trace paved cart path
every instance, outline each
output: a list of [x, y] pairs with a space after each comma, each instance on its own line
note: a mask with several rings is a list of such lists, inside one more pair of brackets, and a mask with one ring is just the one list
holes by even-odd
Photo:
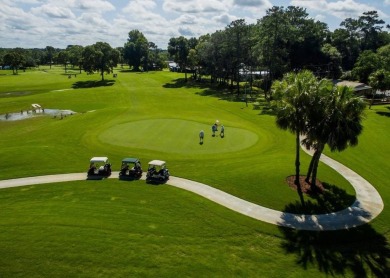
[[[202, 183], [177, 177], [171, 176], [167, 184], [195, 193], [230, 209], [252, 218], [272, 224], [303, 230], [321, 231], [322, 230], [338, 230], [352, 228], [369, 222], [379, 215], [384, 207], [383, 201], [375, 188], [366, 180], [350, 169], [336, 161], [322, 154], [321, 161], [337, 171], [349, 181], [356, 191], [356, 200], [351, 206], [341, 211], [326, 214], [312, 215], [308, 215], [287, 213], [271, 209], [243, 200], [225, 192]], [[71, 181], [86, 180], [86, 173], [72, 173], [70, 174], [64, 174], [40, 176], [6, 180], [0, 181], [0, 189], [12, 187], [51, 183]], [[113, 172], [109, 178], [118, 178], [119, 172]], [[145, 175], [141, 178], [145, 180]]]

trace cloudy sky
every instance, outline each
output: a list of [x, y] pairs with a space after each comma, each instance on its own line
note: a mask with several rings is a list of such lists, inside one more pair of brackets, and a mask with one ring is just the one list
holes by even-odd
[[139, 29], [149, 41], [156, 43], [159, 48], [165, 49], [170, 38], [179, 36], [196, 37], [223, 29], [234, 20], [244, 18], [247, 23], [253, 23], [264, 16], [266, 10], [273, 6], [298, 6], [306, 8], [310, 17], [327, 23], [331, 31], [338, 27], [341, 21], [347, 18], [357, 18], [364, 12], [374, 10], [378, 11], [381, 19], [390, 24], [390, 0], [252, 0], [110, 0], [0, 0], [0, 47], [5, 48], [21, 47], [26, 48], [43, 48], [50, 45], [59, 48], [64, 48], [68, 45], [77, 44], [85, 46], [100, 41], [108, 42], [112, 47], [123, 46], [127, 39], [129, 30]]

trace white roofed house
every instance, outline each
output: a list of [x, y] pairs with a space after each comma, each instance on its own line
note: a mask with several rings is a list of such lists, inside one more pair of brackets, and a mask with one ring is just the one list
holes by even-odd
[[385, 91], [378, 91], [380, 90], [374, 91], [374, 89], [373, 88], [366, 84], [357, 82], [343, 80], [343, 81], [336, 80], [335, 83], [338, 86], [348, 86], [352, 88], [357, 96], [365, 98], [365, 99], [370, 105], [370, 106], [374, 104], [386, 104], [390, 103], [390, 92], [389, 90]]
[[335, 83], [338, 86], [347, 86], [352, 88], [357, 96], [367, 97], [372, 95], [372, 87], [368, 86], [367, 84], [358, 82], [343, 80], [336, 80]]

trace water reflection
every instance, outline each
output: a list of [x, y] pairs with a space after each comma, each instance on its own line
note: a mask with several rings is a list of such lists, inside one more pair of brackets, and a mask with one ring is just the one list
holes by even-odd
[[50, 109], [44, 108], [46, 109], [28, 110], [21, 110], [20, 112], [16, 113], [11, 113], [1, 114], [0, 117], [0, 121], [12, 121], [23, 120], [35, 117], [42, 116], [49, 116], [61, 118], [68, 115], [72, 115], [76, 113], [75, 111], [69, 110], [54, 109]]

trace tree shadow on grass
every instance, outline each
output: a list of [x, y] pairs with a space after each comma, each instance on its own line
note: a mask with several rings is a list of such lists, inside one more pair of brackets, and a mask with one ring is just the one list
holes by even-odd
[[92, 81], [79, 81], [75, 82], [72, 86], [73, 89], [78, 89], [89, 88], [102, 87], [111, 86], [115, 84], [115, 80], [104, 80], [94, 81], [90, 80]]
[[264, 108], [269, 106], [268, 104], [269, 102], [264, 98], [258, 98], [253, 104], [253, 109], [256, 110], [261, 110], [261, 112]]
[[253, 109], [254, 110], [259, 110], [259, 115], [271, 115], [275, 116], [276, 115], [276, 111], [272, 108], [269, 101], [264, 98], [258, 98], [252, 103]]
[[224, 88], [209, 88], [195, 94], [202, 96], [208, 96], [217, 98], [221, 100], [232, 102], [238, 102], [245, 103], [245, 100], [243, 96], [232, 92], [228, 89]]
[[185, 78], [178, 78], [173, 80], [172, 81], [172, 82], [164, 84], [163, 87], [166, 88], [209, 88], [214, 87], [214, 85], [207, 81], [196, 81], [188, 77], [186, 82]]
[[341, 189], [334, 185], [325, 182], [321, 182], [325, 190], [321, 193], [317, 194], [312, 194], [306, 195], [305, 205], [304, 209], [299, 203], [287, 205], [284, 211], [289, 213], [300, 214], [319, 214], [330, 213], [343, 210], [350, 206], [354, 203], [356, 199], [354, 195], [349, 195], [345, 190]]
[[217, 99], [224, 100], [234, 102], [245, 102], [244, 93], [245, 92], [241, 92], [238, 96], [233, 87], [233, 89], [228, 85], [225, 84], [211, 83], [207, 80], [198, 81], [188, 78], [186, 82], [184, 78], [179, 78], [172, 81], [174, 82], [164, 84], [163, 87], [166, 88], [196, 88], [202, 90], [195, 94], [202, 96], [213, 97], [219, 98]]
[[134, 72], [134, 70], [130, 69], [120, 69], [119, 72], [123, 73]]
[[[376, 113], [379, 115], [383, 116], [390, 117], [390, 111], [377, 111]], [[390, 110], [390, 106], [385, 107], [389, 110]]]
[[272, 108], [268, 106], [265, 106], [261, 108], [261, 113], [260, 111], [259, 115], [270, 115], [274, 116], [276, 115], [276, 111], [272, 109]]
[[[390, 251], [386, 237], [378, 233], [368, 223], [352, 229], [337, 231], [309, 231], [299, 230], [283, 227], [278, 227], [284, 236], [284, 240], [281, 245], [287, 254], [296, 254], [296, 263], [304, 269], [311, 267], [317, 267], [317, 269], [327, 275], [346, 275], [351, 272], [356, 277], [389, 277], [390, 273], [388, 262], [390, 255]], [[286, 212], [299, 214], [306, 210], [306, 214], [315, 214], [324, 210], [330, 212], [339, 210], [348, 207], [355, 198], [344, 191], [332, 185], [325, 185], [329, 192], [320, 197], [315, 197], [317, 202], [306, 202], [306, 209], [298, 202], [286, 206], [285, 211]]]
[[327, 275], [345, 275], [351, 271], [355, 277], [389, 277], [388, 259], [390, 258], [390, 251], [387, 240], [384, 236], [376, 232], [369, 224], [348, 230], [338, 231], [311, 231], [295, 230], [283, 227], [279, 228], [284, 236], [284, 240], [281, 245], [287, 254], [296, 254], [296, 263], [304, 269], [306, 269], [310, 266], [319, 268], [317, 269]]

